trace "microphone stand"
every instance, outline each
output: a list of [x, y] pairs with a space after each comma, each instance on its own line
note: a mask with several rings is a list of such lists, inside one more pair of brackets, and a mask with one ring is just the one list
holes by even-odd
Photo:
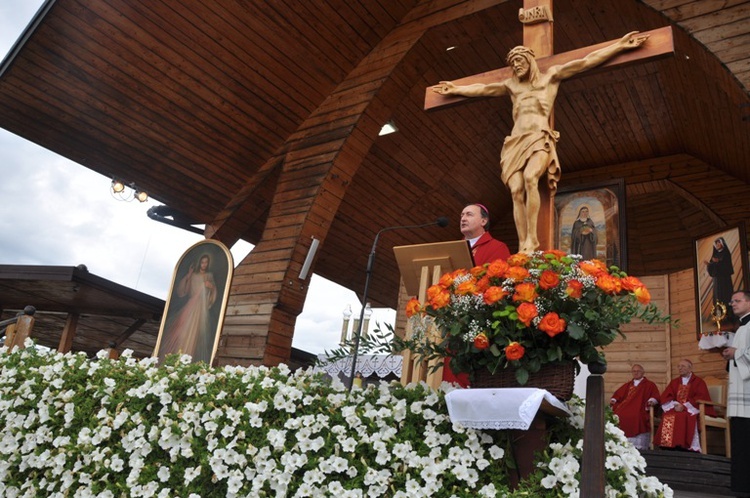
[[369, 256], [366, 271], [366, 277], [361, 304], [361, 308], [358, 326], [355, 335], [354, 345], [352, 355], [352, 364], [349, 379], [349, 389], [351, 392], [356, 371], [358, 352], [363, 325], [365, 312], [373, 266], [375, 258], [377, 244], [380, 236], [383, 232], [398, 229], [416, 229], [436, 225], [443, 227], [447, 226], [448, 222], [447, 218], [441, 216], [437, 221], [419, 225], [413, 225], [386, 227], [377, 232]]

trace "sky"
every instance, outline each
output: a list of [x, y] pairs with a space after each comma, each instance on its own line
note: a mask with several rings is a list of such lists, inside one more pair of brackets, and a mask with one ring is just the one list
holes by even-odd
[[[146, 214], [148, 208], [161, 203], [151, 200], [144, 203], [116, 200], [110, 192], [110, 179], [0, 128], [0, 198], [3, 204], [0, 225], [0, 264], [71, 266], [84, 264], [91, 273], [158, 298], [166, 299], [174, 268], [183, 252], [204, 237], [149, 219]], [[344, 309], [350, 306], [356, 318], [362, 309], [355, 293], [313, 274], [302, 314], [297, 318], [293, 347], [312, 353], [319, 353], [336, 348], [340, 339]], [[0, 60], [4, 57], [42, 4], [42, 0], [0, 0]], [[375, 308], [370, 323], [394, 323], [395, 310]], [[236, 266], [253, 247], [241, 240], [231, 249]], [[362, 268], [362, 282], [367, 277]]]

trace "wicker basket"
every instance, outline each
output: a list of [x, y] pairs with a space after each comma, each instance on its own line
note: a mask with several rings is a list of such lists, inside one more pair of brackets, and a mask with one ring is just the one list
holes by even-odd
[[543, 365], [538, 372], [530, 374], [527, 384], [522, 386], [517, 382], [514, 368], [505, 368], [493, 374], [484, 368], [475, 372], [470, 387], [479, 388], [533, 387], [546, 390], [562, 401], [567, 401], [572, 397], [575, 380], [575, 364], [568, 362], [563, 363], [552, 363]]

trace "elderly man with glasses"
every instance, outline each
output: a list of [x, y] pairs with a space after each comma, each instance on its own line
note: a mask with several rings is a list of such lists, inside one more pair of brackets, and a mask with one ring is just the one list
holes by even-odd
[[[699, 412], [697, 400], [711, 400], [710, 395], [705, 381], [692, 373], [693, 365], [689, 359], [682, 359], [678, 365], [679, 376], [671, 381], [662, 394], [660, 402], [664, 413], [661, 424], [654, 438], [654, 445], [667, 449], [681, 449], [700, 452], [700, 440], [698, 430], [698, 416]], [[716, 416], [712, 406], [706, 406], [707, 415]]]
[[630, 442], [638, 449], [648, 449], [650, 444], [650, 431], [649, 406], [658, 404], [660, 394], [656, 384], [645, 377], [645, 370], [640, 364], [634, 364], [631, 369], [632, 379], [616, 390], [610, 401], [613, 412], [619, 417], [619, 426], [623, 431]]

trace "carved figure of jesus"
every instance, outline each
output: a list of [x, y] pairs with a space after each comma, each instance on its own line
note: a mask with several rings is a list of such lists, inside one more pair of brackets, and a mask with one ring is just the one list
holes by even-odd
[[519, 241], [519, 252], [531, 253], [539, 247], [537, 225], [540, 206], [539, 181], [546, 172], [550, 192], [555, 193], [560, 176], [560, 166], [556, 151], [556, 145], [559, 135], [550, 125], [551, 114], [561, 81], [597, 66], [624, 51], [640, 47], [648, 37], [635, 31], [627, 34], [613, 44], [590, 53], [584, 57], [551, 67], [544, 73], [538, 67], [532, 50], [522, 46], [515, 47], [508, 53], [506, 61], [513, 71], [512, 76], [502, 81], [485, 84], [480, 83], [462, 86], [458, 86], [449, 81], [442, 81], [432, 89], [441, 95], [458, 95], [468, 97], [489, 97], [509, 95], [512, 101], [514, 126], [510, 135], [505, 138], [500, 159], [502, 180], [509, 189], [512, 197], [514, 218]]

